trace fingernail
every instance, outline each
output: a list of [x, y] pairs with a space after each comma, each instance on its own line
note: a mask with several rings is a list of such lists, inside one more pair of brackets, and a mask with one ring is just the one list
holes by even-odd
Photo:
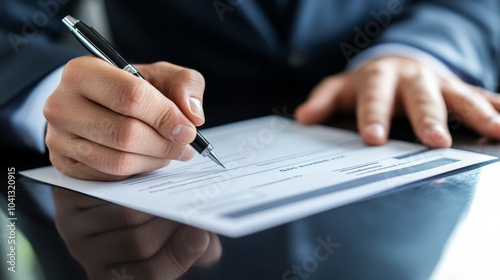
[[440, 147], [447, 146], [448, 144], [448, 134], [445, 128], [440, 125], [435, 124], [430, 127], [427, 128], [424, 133], [427, 141], [424, 141], [434, 147]]
[[185, 235], [184, 245], [187, 250], [192, 253], [199, 253], [203, 251], [207, 248], [209, 242], [209, 238], [208, 234], [204, 231], [198, 230], [189, 230]]
[[204, 120], [204, 114], [202, 106], [201, 101], [200, 99], [194, 97], [190, 97], [189, 100], [189, 105], [191, 113], [195, 115], [201, 119]]
[[493, 117], [493, 119], [491, 121], [492, 124], [495, 125], [500, 125], [500, 116], [495, 116], [497, 117]]
[[175, 140], [176, 141], [181, 144], [188, 144], [192, 142], [194, 140], [196, 132], [194, 129], [189, 126], [184, 125], [180, 124], [181, 125], [178, 125], [174, 128], [172, 133]]
[[365, 133], [369, 134], [379, 139], [382, 139], [386, 137], [386, 131], [383, 125], [379, 123], [374, 123], [365, 127]]

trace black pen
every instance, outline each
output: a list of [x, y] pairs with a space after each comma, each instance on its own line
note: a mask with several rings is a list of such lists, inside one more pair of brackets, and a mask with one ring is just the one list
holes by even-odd
[[[144, 79], [144, 77], [140, 74], [136, 68], [125, 60], [108, 41], [101, 36], [95, 29], [87, 25], [81, 21], [73, 17], [68, 15], [62, 21], [77, 39], [94, 55], [121, 69], [122, 69], [140, 78]], [[213, 147], [198, 131], [196, 137], [190, 145], [200, 154], [205, 157], [209, 157], [213, 161], [224, 168], [225, 167], [213, 151]]]

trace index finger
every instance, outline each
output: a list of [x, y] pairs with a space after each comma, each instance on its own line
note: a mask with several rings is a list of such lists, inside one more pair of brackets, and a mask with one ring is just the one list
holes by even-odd
[[120, 69], [114, 67], [105, 62], [100, 59], [92, 57], [81, 57], [71, 61], [66, 65], [62, 78], [65, 83], [73, 86], [81, 95], [90, 100], [123, 115], [129, 116], [137, 119], [147, 124], [155, 129], [159, 134], [168, 139], [181, 144], [188, 144], [192, 142], [197, 134], [194, 126], [190, 120], [183, 114], [176, 104], [167, 98], [147, 81], [134, 76]]

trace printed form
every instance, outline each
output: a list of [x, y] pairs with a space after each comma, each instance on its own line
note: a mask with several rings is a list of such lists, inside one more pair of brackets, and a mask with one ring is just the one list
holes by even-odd
[[227, 169], [217, 166], [209, 159], [198, 155], [188, 162], [173, 162], [165, 168], [117, 182], [103, 182], [79, 180], [66, 176], [51, 166], [20, 172], [24, 176], [168, 219], [197, 227], [230, 237], [239, 237], [280, 225], [369, 197], [387, 190], [465, 167], [497, 161], [497, 157], [453, 149], [427, 149], [422, 145], [392, 140], [383, 146], [366, 146], [355, 132], [320, 125], [303, 126], [290, 119], [277, 116], [268, 116], [201, 130], [204, 135], [213, 145], [215, 150]]

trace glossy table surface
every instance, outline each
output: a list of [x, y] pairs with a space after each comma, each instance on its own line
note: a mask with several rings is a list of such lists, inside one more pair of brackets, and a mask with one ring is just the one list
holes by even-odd
[[[477, 179], [468, 183], [474, 188], [472, 192], [466, 208], [447, 242], [446, 246], [439, 263], [433, 273], [433, 279], [500, 279], [500, 161], [484, 167], [470, 174], [477, 172]], [[488, 142], [484, 139], [467, 138], [462, 136], [455, 144], [456, 148], [500, 156], [500, 144]], [[466, 186], [467, 182], [467, 174], [456, 176], [461, 182], [456, 187]]]
[[[405, 279], [500, 279], [500, 161], [485, 166], [470, 168], [449, 174], [440, 178], [406, 186], [285, 225], [242, 238], [234, 239], [221, 237], [223, 254], [220, 262], [210, 268], [195, 268], [186, 275], [186, 279]], [[500, 143], [489, 141], [458, 125], [450, 124], [455, 148], [500, 156]], [[394, 122], [391, 138], [415, 142], [413, 134], [405, 121]], [[51, 188], [25, 178], [20, 183], [25, 188], [32, 188], [35, 197], [45, 201], [49, 199], [45, 191]], [[313, 260], [314, 249], [323, 243], [317, 240], [328, 240], [335, 245], [325, 261]], [[330, 125], [353, 130], [356, 125], [348, 118], [341, 118]], [[44, 250], [40, 244], [41, 258], [58, 258], [67, 251]], [[57, 238], [52, 241], [65, 247]], [[296, 267], [303, 267], [300, 272], [295, 271]], [[38, 242], [35, 234], [30, 235]]]
[[[456, 221], [449, 235], [444, 241], [443, 247], [435, 266], [431, 271], [429, 279], [463, 280], [461, 279], [500, 279], [500, 161], [482, 167], [452, 175], [429, 183], [423, 183], [413, 189], [413, 191], [431, 192], [434, 200], [438, 196], [443, 204], [434, 209], [437, 216], [445, 209], [462, 208], [452, 217], [443, 223], [450, 222], [452, 218]], [[500, 143], [486, 139], [463, 127], [459, 121], [450, 122], [450, 131], [453, 136], [453, 148], [492, 155], [500, 157]], [[416, 142], [407, 122], [403, 120], [395, 121], [392, 138], [413, 142]], [[352, 121], [341, 121], [333, 124], [347, 129], [355, 129]], [[389, 194], [384, 198], [389, 204], [397, 196]], [[410, 193], [412, 190], [406, 190], [402, 192]], [[409, 220], [413, 216], [408, 216]]]

